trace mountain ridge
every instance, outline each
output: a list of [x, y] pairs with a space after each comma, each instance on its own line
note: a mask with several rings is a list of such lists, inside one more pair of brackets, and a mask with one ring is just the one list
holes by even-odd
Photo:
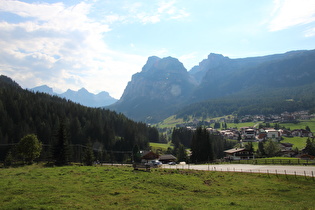
[[38, 92], [46, 93], [50, 95], [55, 95], [67, 99], [85, 106], [92, 107], [101, 107], [110, 105], [116, 102], [117, 100], [109, 95], [109, 93], [105, 91], [103, 91], [97, 94], [90, 93], [87, 89], [83, 88], [82, 88], [77, 91], [76, 91], [69, 89], [65, 92], [60, 94], [55, 93], [52, 88], [46, 85], [42, 85], [30, 89], [31, 91]]
[[[211, 99], [218, 99], [233, 96], [246, 97], [246, 94], [251, 95], [253, 103], [256, 97], [251, 93], [263, 94], [267, 87], [269, 92], [273, 95], [273, 90], [277, 90], [277, 94], [291, 87], [301, 87], [315, 82], [311, 79], [315, 77], [315, 50], [300, 50], [296, 51], [290, 51], [282, 54], [278, 54], [255, 57], [232, 59], [220, 54], [210, 53], [207, 58], [202, 61], [188, 72], [178, 59], [170, 57], [162, 58], [154, 56], [149, 57], [147, 63], [143, 66], [142, 71], [133, 75], [131, 80], [128, 84], [120, 100], [113, 104], [109, 108], [122, 113], [135, 120], [149, 122], [157, 122], [186, 106]], [[174, 87], [174, 94], [169, 94], [171, 89], [170, 87]], [[251, 104], [251, 99], [246, 102]], [[208, 102], [206, 106], [212, 106]]]

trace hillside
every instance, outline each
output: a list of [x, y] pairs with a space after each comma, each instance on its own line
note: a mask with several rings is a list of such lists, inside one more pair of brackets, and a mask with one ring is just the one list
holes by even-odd
[[213, 117], [235, 113], [240, 114], [265, 114], [280, 113], [284, 111], [295, 111], [303, 109], [314, 109], [315, 99], [312, 94], [315, 90], [315, 50], [304, 51], [294, 51], [281, 54], [239, 59], [231, 59], [218, 54], [211, 54], [188, 72], [178, 60], [170, 57], [166, 58], [150, 57], [140, 73], [133, 75], [125, 90], [121, 99], [109, 108], [125, 114], [129, 117], [136, 120], [151, 123], [155, 123], [160, 121], [171, 115], [176, 114], [180, 116], [187, 115], [209, 116]]
[[140, 171], [133, 171], [132, 167], [120, 166], [109, 166], [95, 167], [79, 166], [46, 168], [38, 165], [17, 168], [1, 169], [0, 180], [0, 201], [2, 209], [140, 209], [220, 209], [312, 209], [315, 204], [314, 196], [315, 190], [314, 178], [301, 176], [255, 173], [246, 173], [232, 172], [233, 168], [230, 168], [230, 172], [212, 171], [182, 170], [180, 166], [176, 169], [155, 169], [148, 173]]
[[[106, 151], [116, 150], [121, 151], [131, 151], [134, 145], [138, 145], [142, 149], [147, 149], [149, 140], [156, 141], [158, 134], [157, 129], [149, 127], [143, 123], [134, 122], [123, 115], [104, 109], [89, 108], [58, 97], [42, 93], [36, 93], [23, 89], [16, 83], [6, 76], [0, 75], [0, 144], [5, 145], [17, 143], [25, 134], [33, 133], [37, 135], [44, 145], [51, 145], [54, 140], [54, 136], [61, 122], [65, 123], [69, 134], [70, 144], [79, 144], [86, 145], [88, 139], [92, 140], [94, 150], [101, 151], [100, 160], [106, 158]], [[3, 160], [8, 147], [0, 147], [1, 151], [0, 160]]]

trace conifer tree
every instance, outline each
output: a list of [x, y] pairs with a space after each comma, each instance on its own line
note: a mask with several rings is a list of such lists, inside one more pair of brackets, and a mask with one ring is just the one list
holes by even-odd
[[191, 148], [192, 153], [191, 157], [191, 161], [195, 163], [199, 162], [203, 162], [212, 161], [214, 157], [213, 140], [210, 136], [209, 132], [204, 128], [198, 127], [193, 136]]
[[68, 165], [70, 160], [70, 151], [69, 138], [65, 123], [66, 122], [62, 121], [59, 126], [58, 130], [55, 136], [55, 144], [53, 148], [53, 157], [55, 164], [55, 165], [59, 166]]
[[89, 139], [85, 149], [84, 157], [83, 160], [84, 164], [88, 166], [92, 166], [95, 159], [94, 155], [93, 150], [92, 144], [90, 139]]
[[310, 138], [308, 138], [306, 142], [306, 145], [304, 150], [305, 152], [306, 153], [310, 155], [315, 156], [315, 144], [314, 140], [310, 140]]

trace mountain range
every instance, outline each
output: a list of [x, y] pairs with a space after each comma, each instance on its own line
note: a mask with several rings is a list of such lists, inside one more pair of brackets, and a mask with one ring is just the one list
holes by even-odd
[[46, 85], [42, 85], [31, 89], [29, 90], [36, 92], [40, 92], [58, 96], [67, 99], [85, 106], [92, 107], [102, 107], [110, 105], [116, 102], [117, 100], [109, 95], [109, 93], [105, 91], [103, 91], [97, 94], [90, 93], [89, 91], [84, 88], [79, 89], [78, 91], [74, 91], [69, 89], [65, 92], [60, 94], [55, 93], [52, 88]]
[[[278, 99], [285, 100], [300, 97], [299, 91], [303, 92], [304, 96], [315, 90], [314, 80], [315, 72], [315, 50], [302, 50], [300, 51], [293, 51], [282, 54], [246, 58], [234, 59], [218, 54], [211, 53], [206, 59], [202, 60], [199, 64], [188, 71], [178, 59], [170, 57], [162, 58], [154, 56], [148, 58], [147, 63], [143, 66], [142, 71], [133, 75], [131, 80], [125, 89], [121, 99], [107, 108], [120, 112], [135, 120], [149, 122], [157, 122], [188, 107], [194, 107], [193, 104], [198, 104], [197, 108], [206, 110], [219, 101], [212, 101], [220, 99], [229, 100], [231, 104], [235, 100], [244, 100], [249, 105], [257, 104], [258, 97], [261, 103], [265, 103], [265, 98], [269, 102]], [[240, 107], [235, 107], [228, 112], [235, 112]], [[240, 101], [239, 106], [244, 106]]]

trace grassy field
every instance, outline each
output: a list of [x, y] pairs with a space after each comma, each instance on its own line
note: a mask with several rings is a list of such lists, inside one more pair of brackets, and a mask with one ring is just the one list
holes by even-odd
[[[289, 143], [293, 144], [293, 147], [291, 148], [295, 149], [296, 147], [300, 150], [304, 149], [306, 145], [306, 143], [307, 137], [281, 137], [284, 139], [280, 141], [282, 142], [280, 143]], [[255, 152], [258, 148], [258, 142], [252, 142]], [[244, 146], [245, 145], [248, 143], [244, 142]]]
[[253, 174], [229, 172], [215, 172], [184, 170], [156, 169], [150, 172], [133, 171], [131, 167], [100, 166], [96, 167], [73, 166], [45, 168], [37, 165], [16, 168], [0, 169], [0, 209], [313, 209], [315, 205], [314, 195], [315, 191], [315, 182], [310, 178], [287, 176], [270, 176], [262, 174]]
[[150, 142], [149, 144], [151, 145], [149, 146], [155, 149], [161, 149], [166, 150], [170, 147], [173, 148], [173, 145], [172, 147], [171, 143], [166, 144], [160, 143], [156, 143]]
[[[297, 129], [305, 129], [306, 125], [307, 127], [308, 125], [312, 132], [315, 132], [315, 118], [314, 118], [310, 120], [303, 120], [298, 123], [280, 123], [280, 126], [283, 126], [292, 130]], [[171, 128], [176, 127], [177, 124], [181, 124], [184, 122], [182, 118], [175, 119], [175, 115], [174, 115], [157, 124], [156, 125], [157, 127], [162, 128]], [[253, 126], [257, 125], [263, 122], [246, 122], [244, 123], [227, 123], [227, 127], [230, 128], [230, 127], [237, 128]], [[211, 120], [219, 120], [220, 118], [221, 117], [217, 118], [211, 118]], [[209, 119], [205, 119], [205, 121], [210, 121], [210, 117]], [[273, 123], [271, 123], [271, 126], [273, 126]], [[202, 118], [198, 119], [201, 120], [201, 119]], [[191, 118], [190, 122], [192, 120]]]
[[293, 144], [293, 148], [297, 148], [296, 147], [300, 150], [304, 149], [306, 145], [306, 143], [307, 137], [283, 137], [283, 140], [280, 142], [287, 143], [291, 143]]
[[310, 120], [301, 121], [298, 123], [280, 123], [280, 126], [285, 126], [283, 127], [290, 128], [291, 130], [298, 129], [305, 129], [306, 126], [310, 126], [309, 127], [312, 132], [315, 132], [315, 118], [313, 118]]

